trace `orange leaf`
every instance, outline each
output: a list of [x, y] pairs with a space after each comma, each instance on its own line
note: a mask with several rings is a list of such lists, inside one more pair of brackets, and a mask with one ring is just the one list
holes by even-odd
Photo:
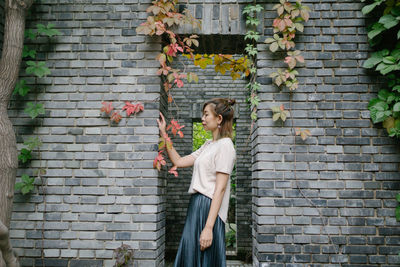
[[119, 123], [122, 118], [122, 116], [118, 113], [120, 112], [114, 112], [111, 116], [111, 121], [113, 121], [117, 123]]

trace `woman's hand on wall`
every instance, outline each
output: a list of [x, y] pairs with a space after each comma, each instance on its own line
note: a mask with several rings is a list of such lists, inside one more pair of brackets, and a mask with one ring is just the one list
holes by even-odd
[[158, 126], [160, 130], [161, 135], [164, 135], [166, 132], [166, 122], [164, 117], [162, 113], [160, 111], [161, 122], [159, 118], [158, 120], [157, 118]]

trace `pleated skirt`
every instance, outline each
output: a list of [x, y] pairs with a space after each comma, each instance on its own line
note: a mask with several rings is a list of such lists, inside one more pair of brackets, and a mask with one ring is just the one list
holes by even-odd
[[200, 235], [204, 227], [207, 220], [212, 200], [208, 197], [200, 193], [196, 193], [191, 195], [185, 223], [177, 254], [174, 263], [174, 267], [226, 267], [225, 236], [225, 224], [218, 215], [213, 228], [213, 237], [211, 246], [203, 251], [200, 250]]

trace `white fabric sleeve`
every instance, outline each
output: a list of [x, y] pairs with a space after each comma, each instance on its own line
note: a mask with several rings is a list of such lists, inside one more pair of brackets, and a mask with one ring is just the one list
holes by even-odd
[[217, 149], [214, 159], [215, 160], [216, 172], [220, 172], [230, 174], [232, 173], [233, 169], [236, 159], [236, 153], [235, 149], [231, 140], [227, 139], [227, 141], [225, 142], [221, 142], [221, 143]]

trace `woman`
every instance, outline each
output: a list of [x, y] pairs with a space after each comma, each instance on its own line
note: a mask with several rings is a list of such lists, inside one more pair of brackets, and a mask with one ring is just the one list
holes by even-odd
[[[202, 124], [205, 130], [212, 132], [213, 139], [205, 142], [200, 148], [189, 155], [181, 157], [172, 146], [167, 152], [174, 166], [179, 168], [194, 166], [191, 183], [188, 191], [191, 195], [186, 220], [175, 261], [174, 267], [221, 267], [226, 266], [225, 241], [225, 224], [227, 217], [230, 192], [230, 185], [229, 178], [236, 160], [236, 152], [232, 140], [232, 128], [234, 111], [232, 107], [235, 103], [234, 99], [214, 98], [203, 104]], [[160, 111], [161, 121], [157, 119], [161, 135], [166, 135], [166, 122]]]

